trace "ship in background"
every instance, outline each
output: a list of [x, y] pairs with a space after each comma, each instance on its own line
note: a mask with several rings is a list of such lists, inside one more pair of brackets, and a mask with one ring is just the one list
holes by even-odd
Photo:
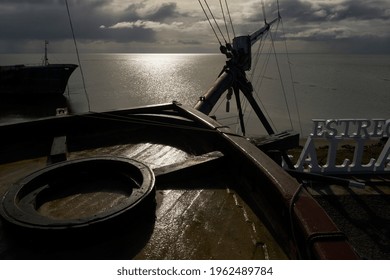
[[0, 95], [36, 96], [39, 95], [62, 95], [65, 91], [69, 79], [71, 75], [78, 66], [75, 64], [50, 64], [48, 60], [47, 49], [48, 41], [45, 41], [45, 56], [42, 65], [16, 65], [0, 66]]

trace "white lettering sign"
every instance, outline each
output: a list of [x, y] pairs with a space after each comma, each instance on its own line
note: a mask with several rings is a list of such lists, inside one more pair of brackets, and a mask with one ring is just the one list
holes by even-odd
[[[388, 139], [377, 159], [372, 158], [368, 163], [362, 163], [362, 160], [366, 142], [371, 139], [377, 138], [389, 138], [390, 134], [390, 120], [382, 119], [331, 119], [327, 120], [323, 119], [313, 119], [313, 131], [308, 138], [305, 145], [295, 166], [296, 170], [320, 173], [367, 173], [390, 172], [390, 140]], [[345, 159], [342, 164], [336, 166], [337, 149], [341, 142], [347, 140], [354, 144], [354, 153], [353, 160]], [[319, 165], [315, 146], [315, 139], [321, 139], [326, 140], [328, 147], [327, 161], [325, 165]]]
[[374, 119], [370, 120], [366, 119], [331, 119], [327, 120], [323, 119], [314, 119], [313, 121], [314, 125], [313, 132], [309, 135], [313, 138], [332, 138], [336, 137], [347, 138], [375, 138], [390, 137], [390, 119]]

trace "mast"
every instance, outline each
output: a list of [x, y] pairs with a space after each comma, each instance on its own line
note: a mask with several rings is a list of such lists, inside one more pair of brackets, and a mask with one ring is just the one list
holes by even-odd
[[[274, 23], [278, 22], [281, 18], [278, 12], [278, 16], [269, 23], [265, 22], [265, 25], [260, 28], [256, 31], [249, 35], [243, 36], [238, 36], [233, 38], [233, 44], [228, 43], [220, 46], [221, 53], [225, 54], [228, 59], [219, 76], [212, 87], [201, 97], [194, 107], [196, 109], [206, 114], [210, 113], [217, 102], [225, 91], [233, 87], [236, 96], [236, 100], [239, 100], [238, 95], [239, 91], [241, 91], [247, 99], [251, 105], [260, 121], [261, 121], [268, 134], [272, 135], [275, 133], [261, 109], [253, 97], [253, 87], [251, 83], [246, 77], [245, 72], [250, 70], [252, 62], [251, 51], [252, 46], [266, 34]], [[240, 120], [241, 125], [243, 125], [242, 115], [242, 110], [240, 104], [238, 104]], [[243, 126], [243, 131], [246, 131]]]
[[44, 66], [48, 66], [49, 65], [47, 53], [48, 49], [47, 47], [49, 43], [46, 39], [45, 41], [45, 47], [44, 60], [43, 62]]
[[277, 153], [272, 156], [280, 163], [282, 158], [290, 169], [295, 168], [287, 154], [286, 149], [298, 146], [299, 140], [299, 134], [292, 132], [285, 132], [276, 134], [257, 102], [253, 96], [253, 88], [252, 84], [247, 78], [245, 72], [251, 70], [252, 62], [251, 50], [253, 45], [263, 37], [266, 33], [270, 31], [272, 25], [280, 21], [281, 17], [279, 11], [279, 4], [278, 7], [278, 16], [268, 23], [264, 18], [264, 25], [250, 35], [242, 36], [235, 36], [231, 44], [226, 42], [226, 44], [222, 45], [215, 31], [214, 32], [220, 44], [220, 50], [228, 59], [219, 76], [212, 87], [203, 95], [195, 105], [194, 108], [208, 115], [221, 97], [224, 92], [229, 90], [228, 99], [233, 91], [236, 99], [241, 129], [245, 136], [245, 131], [242, 108], [239, 96], [240, 91], [245, 96], [248, 101], [267, 132], [271, 137], [264, 142], [255, 145], [267, 153], [268, 151], [271, 156], [274, 150], [280, 151], [280, 160]]

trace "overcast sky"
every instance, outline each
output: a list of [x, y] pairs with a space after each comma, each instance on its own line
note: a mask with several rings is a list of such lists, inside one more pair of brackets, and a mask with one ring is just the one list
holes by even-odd
[[[218, 52], [218, 44], [214, 35], [197, 0], [170, 0], [166, 1], [152, 0], [68, 0], [75, 32], [79, 47], [82, 52]], [[285, 34], [290, 52], [331, 52], [354, 53], [390, 53], [390, 0], [279, 0]], [[65, 0], [0, 0], [0, 52], [41, 52], [43, 40], [49, 40], [51, 52], [61, 52], [72, 51], [72, 36], [65, 4]], [[236, 35], [247, 35], [263, 24], [261, 0], [236, 1], [227, 0], [235, 30]], [[224, 30], [219, 0], [207, 0], [211, 8]], [[276, 0], [264, 0], [267, 20], [271, 20], [276, 9]]]

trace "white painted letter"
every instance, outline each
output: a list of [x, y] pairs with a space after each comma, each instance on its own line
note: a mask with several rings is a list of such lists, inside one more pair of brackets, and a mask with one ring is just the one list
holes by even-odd
[[[371, 121], [366, 119], [359, 119], [361, 120], [357, 120], [357, 132], [353, 135], [356, 137], [369, 138], [370, 136], [370, 135], [367, 130], [367, 128], [371, 125]], [[362, 135], [362, 131], [364, 132], [364, 136]]]
[[345, 123], [345, 127], [344, 132], [340, 135], [344, 138], [348, 138], [350, 137], [349, 134], [350, 123], [355, 124], [356, 121], [352, 119], [341, 119], [340, 118], [339, 123], [341, 126], [344, 122]]
[[382, 137], [384, 132], [383, 127], [383, 126], [386, 122], [386, 120], [382, 119], [373, 119], [373, 132], [371, 134], [372, 137]]
[[325, 137], [332, 137], [337, 136], [338, 131], [337, 130], [336, 128], [332, 127], [332, 124], [336, 124], [336, 125], [338, 124], [338, 120], [334, 120], [330, 119], [332, 120], [327, 120], [326, 123], [326, 127], [327, 131], [325, 133]]
[[304, 171], [304, 165], [307, 164], [310, 172], [320, 172], [321, 170], [320, 166], [318, 164], [317, 156], [315, 147], [314, 142], [310, 136], [309, 136], [302, 151], [295, 167], [298, 171]]
[[313, 119], [314, 125], [313, 133], [310, 134], [310, 136], [314, 138], [321, 137], [323, 136], [323, 127], [326, 122], [326, 120], [324, 119]]
[[377, 161], [376, 165], [375, 163], [376, 171], [385, 171], [387, 166], [390, 162], [390, 138], [389, 138], [386, 143], [382, 151], [377, 160]]

